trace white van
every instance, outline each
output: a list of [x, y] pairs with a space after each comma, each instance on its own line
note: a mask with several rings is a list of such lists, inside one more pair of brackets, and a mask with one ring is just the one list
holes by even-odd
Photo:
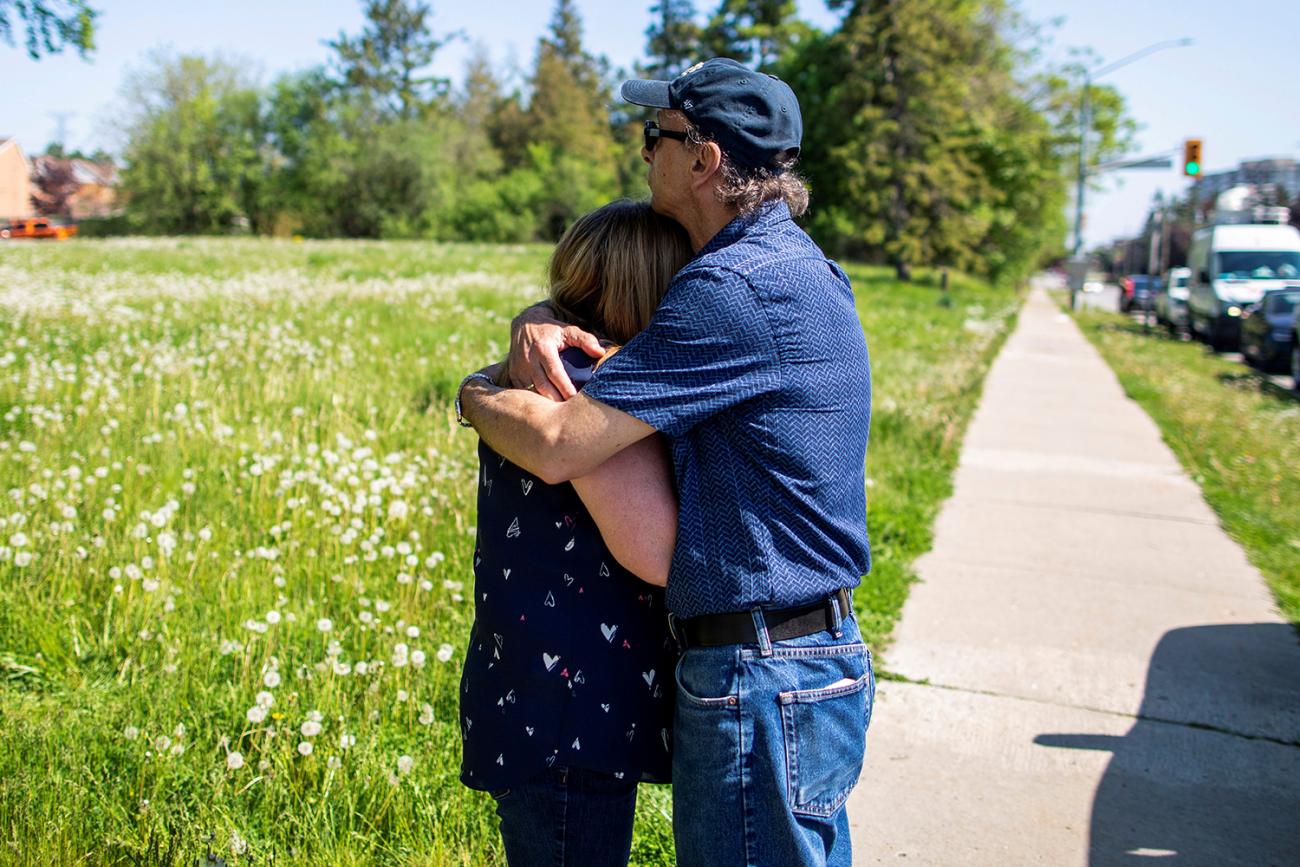
[[1246, 223], [1208, 226], [1195, 232], [1189, 255], [1190, 270], [1188, 306], [1191, 333], [1219, 349], [1234, 349], [1239, 345], [1241, 313], [1245, 307], [1260, 300], [1265, 290], [1286, 287], [1300, 288], [1300, 230], [1284, 223]]

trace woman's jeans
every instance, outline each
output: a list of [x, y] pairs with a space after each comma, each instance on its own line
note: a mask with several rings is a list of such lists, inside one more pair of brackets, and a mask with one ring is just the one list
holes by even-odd
[[493, 792], [509, 867], [625, 867], [630, 853], [637, 788], [636, 781], [619, 780], [608, 774], [576, 768], [555, 767], [542, 776], [502, 792]]
[[759, 614], [755, 615], [761, 641], [757, 644], [688, 648], [678, 665], [673, 767], [674, 836], [679, 867], [750, 865], [790, 867], [805, 865], [851, 865], [851, 848], [845, 802], [861, 773], [875, 688], [871, 659], [853, 617], [842, 622], [839, 636], [830, 631], [772, 643]]

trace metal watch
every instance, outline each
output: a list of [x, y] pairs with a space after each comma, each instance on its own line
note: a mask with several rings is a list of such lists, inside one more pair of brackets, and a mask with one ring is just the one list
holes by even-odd
[[457, 422], [461, 427], [470, 428], [474, 426], [463, 417], [461, 396], [464, 388], [469, 382], [476, 380], [481, 380], [495, 386], [495, 380], [490, 376], [480, 371], [476, 371], [465, 377], [461, 382], [457, 390], [454, 404]]

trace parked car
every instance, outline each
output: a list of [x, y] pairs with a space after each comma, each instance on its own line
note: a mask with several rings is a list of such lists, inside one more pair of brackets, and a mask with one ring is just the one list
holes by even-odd
[[1128, 312], [1132, 310], [1149, 310], [1154, 294], [1160, 286], [1159, 278], [1141, 274], [1134, 274], [1126, 277], [1121, 281], [1122, 293], [1120, 299], [1120, 308], [1122, 312]]
[[1300, 329], [1296, 329], [1293, 338], [1293, 343], [1291, 351], [1291, 363], [1292, 389], [1300, 393]]
[[0, 239], [49, 239], [62, 240], [74, 236], [78, 230], [76, 225], [56, 224], [45, 218], [21, 219], [0, 227]]
[[1241, 319], [1241, 351], [1247, 363], [1266, 371], [1283, 371], [1289, 368], [1296, 332], [1296, 309], [1300, 301], [1300, 288], [1268, 289], [1260, 300], [1243, 311]]
[[1191, 269], [1184, 267], [1175, 267], [1167, 272], [1154, 298], [1155, 311], [1158, 322], [1174, 331], [1182, 331], [1188, 329], [1188, 286]]

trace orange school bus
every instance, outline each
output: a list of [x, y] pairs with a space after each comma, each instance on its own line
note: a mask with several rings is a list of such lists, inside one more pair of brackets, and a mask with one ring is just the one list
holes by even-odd
[[71, 237], [77, 233], [77, 225], [64, 225], [54, 224], [44, 218], [30, 218], [16, 221], [6, 225], [0, 226], [0, 239], [48, 239], [63, 240]]

